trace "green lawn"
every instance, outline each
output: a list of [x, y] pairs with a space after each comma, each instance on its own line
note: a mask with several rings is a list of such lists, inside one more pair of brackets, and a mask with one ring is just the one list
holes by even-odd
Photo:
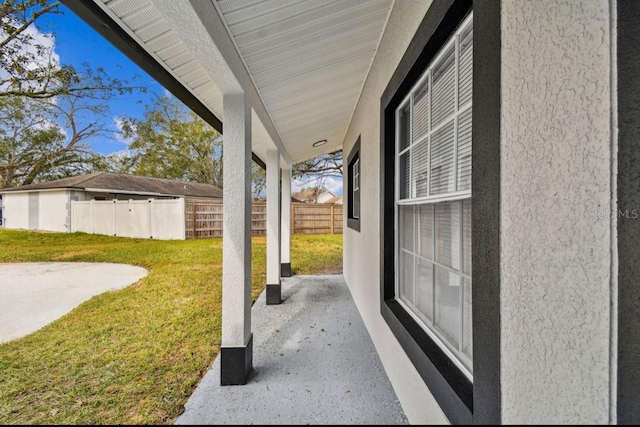
[[[165, 241], [122, 238], [77, 233], [69, 234], [0, 230], [0, 262], [64, 261], [125, 263], [142, 266], [149, 270], [148, 276], [128, 288], [96, 296], [40, 330], [21, 339], [0, 345], [0, 424], [171, 424], [181, 412], [186, 401], [218, 353], [221, 336], [221, 287], [222, 239]], [[342, 235], [293, 235], [292, 240], [292, 269], [295, 274], [341, 273]], [[265, 237], [253, 237], [253, 298], [257, 298], [265, 284]]]

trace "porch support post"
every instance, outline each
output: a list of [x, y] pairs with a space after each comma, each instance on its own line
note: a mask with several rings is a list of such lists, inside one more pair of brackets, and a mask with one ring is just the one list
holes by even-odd
[[252, 368], [251, 295], [251, 200], [251, 107], [245, 94], [225, 94], [223, 99], [224, 119], [223, 150], [223, 259], [222, 282], [222, 327], [221, 366], [221, 385], [240, 385], [246, 383]]
[[280, 168], [280, 157], [277, 149], [272, 149], [267, 151], [266, 173], [267, 195], [267, 268], [266, 303], [269, 305], [281, 303], [280, 264]]
[[290, 257], [291, 239], [291, 166], [289, 163], [286, 168], [282, 169], [282, 191], [281, 214], [281, 277], [291, 277], [291, 261]]

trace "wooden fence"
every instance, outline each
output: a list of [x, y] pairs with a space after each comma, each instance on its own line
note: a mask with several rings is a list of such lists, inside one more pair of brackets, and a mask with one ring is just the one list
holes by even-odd
[[[343, 205], [309, 203], [291, 203], [291, 234], [320, 234], [325, 233], [342, 234], [343, 214]], [[222, 237], [223, 223], [223, 208], [222, 201], [187, 199], [185, 203], [185, 230], [187, 239], [200, 238]], [[252, 235], [266, 235], [266, 202], [252, 202]]]

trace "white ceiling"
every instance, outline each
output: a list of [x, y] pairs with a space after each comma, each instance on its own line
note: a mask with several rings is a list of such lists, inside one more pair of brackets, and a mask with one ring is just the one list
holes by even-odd
[[[197, 0], [213, 2], [246, 68], [291, 160], [295, 163], [340, 148], [389, 15], [393, 0]], [[214, 83], [211, 72], [200, 54], [202, 46], [193, 46], [189, 39], [180, 36], [186, 30], [172, 28], [172, 22], [153, 4], [163, 0], [100, 0], [104, 9], [171, 73], [223, 122], [221, 91]], [[326, 145], [315, 149], [311, 144], [322, 139], [329, 140]]]

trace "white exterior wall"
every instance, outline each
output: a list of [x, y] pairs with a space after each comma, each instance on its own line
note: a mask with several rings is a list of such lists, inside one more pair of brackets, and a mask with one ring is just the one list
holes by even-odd
[[509, 424], [608, 424], [610, 411], [616, 413], [610, 401], [611, 384], [615, 385], [609, 358], [612, 341], [610, 311], [612, 284], [611, 219], [612, 182], [611, 83], [611, 35], [609, 1], [538, 0], [534, 1], [502, 1], [502, 48], [501, 96], [502, 100], [501, 145], [501, 356], [502, 422]]
[[58, 190], [54, 191], [39, 191], [38, 218], [38, 229], [42, 230], [60, 232], [69, 232], [67, 221], [69, 196], [67, 190]]
[[[611, 45], [612, 19], [608, 0], [587, 2], [541, 0], [533, 1], [503, 1], [501, 16], [502, 45], [501, 200], [501, 405], [503, 424], [587, 423], [604, 424], [615, 421], [615, 324], [611, 319], [615, 314], [615, 244], [611, 232], [616, 222], [608, 214], [615, 209], [614, 138], [612, 134]], [[372, 260], [380, 260], [380, 178], [380, 98], [431, 2], [397, 2], [342, 146], [346, 157], [361, 134], [361, 206], [360, 233], [344, 226], [344, 276], [408, 418], [413, 423], [446, 423], [444, 415], [380, 314], [379, 268], [370, 268]]]
[[372, 262], [377, 264], [380, 257], [380, 177], [379, 173], [380, 157], [380, 102], [381, 96], [431, 3], [431, 1], [396, 1], [385, 32], [355, 111], [343, 144], [343, 151], [347, 157], [360, 134], [361, 136], [360, 161], [361, 167], [361, 207], [360, 232], [355, 231], [347, 226], [345, 217], [343, 240], [344, 275], [355, 302], [371, 336], [389, 378], [410, 422], [424, 424], [446, 424], [448, 421], [415, 368], [380, 314], [380, 272], [378, 268], [371, 268]]
[[6, 221], [3, 227], [10, 229], [29, 229], [29, 198], [28, 193], [5, 193], [3, 197], [3, 205], [4, 203], [3, 215]]

